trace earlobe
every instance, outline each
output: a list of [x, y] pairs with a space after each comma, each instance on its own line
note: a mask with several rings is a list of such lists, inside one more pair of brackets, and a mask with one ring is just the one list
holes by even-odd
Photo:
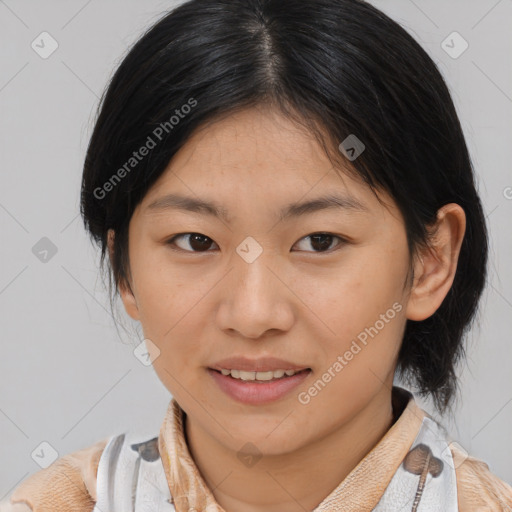
[[406, 315], [409, 320], [421, 321], [432, 316], [441, 304], [452, 286], [456, 271], [459, 256], [466, 225], [466, 220], [463, 208], [459, 204], [451, 203], [444, 206], [438, 210], [436, 223], [431, 229], [432, 234], [429, 248], [421, 249], [414, 262], [414, 280], [406, 310]]
[[119, 293], [121, 297], [125, 309], [128, 315], [134, 320], [140, 320], [138, 306], [135, 297], [133, 293], [124, 283], [120, 283], [118, 289], [119, 287]]
[[[135, 320], [139, 320], [139, 312], [136, 299], [130, 285], [124, 282], [119, 282], [118, 287], [119, 293], [123, 303], [125, 309], [127, 313], [131, 318]], [[113, 265], [114, 243], [115, 233], [113, 229], [109, 229], [107, 238], [108, 248], [111, 266]]]

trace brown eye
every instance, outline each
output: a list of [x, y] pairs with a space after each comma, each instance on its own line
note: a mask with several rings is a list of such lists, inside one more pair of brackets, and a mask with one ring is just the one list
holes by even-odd
[[308, 252], [325, 252], [329, 251], [334, 240], [337, 239], [340, 241], [334, 246], [337, 247], [344, 244], [345, 240], [338, 236], [328, 233], [314, 233], [303, 238], [300, 242], [304, 240], [309, 241], [309, 245], [315, 250]]
[[[176, 245], [179, 249], [190, 252], [208, 252], [209, 247], [214, 243], [212, 239], [204, 235], [197, 233], [184, 233], [175, 236], [168, 241], [167, 243], [171, 245]], [[186, 240], [181, 246], [175, 242], [178, 240]]]
[[[178, 247], [178, 250], [182, 250], [188, 252], [211, 252], [210, 248], [216, 244], [212, 239], [199, 233], [184, 233], [173, 236], [166, 244]], [[300, 250], [307, 252], [318, 252], [316, 253], [328, 252], [332, 250], [333, 242], [337, 239], [338, 243], [334, 245], [335, 248], [343, 245], [347, 241], [338, 236], [328, 233], [314, 233], [303, 238], [298, 242], [307, 241], [312, 251], [305, 248]]]

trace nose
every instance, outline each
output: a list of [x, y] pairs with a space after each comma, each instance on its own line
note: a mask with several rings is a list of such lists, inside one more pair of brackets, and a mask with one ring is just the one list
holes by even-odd
[[233, 267], [221, 284], [220, 297], [220, 305], [217, 311], [217, 321], [219, 328], [227, 332], [236, 332], [241, 337], [253, 339], [258, 339], [265, 336], [268, 331], [277, 332], [284, 332], [290, 329], [294, 320], [294, 295], [288, 286], [286, 277], [283, 270], [277, 265], [275, 256], [266, 255], [265, 251], [251, 263], [236, 255], [233, 259]]

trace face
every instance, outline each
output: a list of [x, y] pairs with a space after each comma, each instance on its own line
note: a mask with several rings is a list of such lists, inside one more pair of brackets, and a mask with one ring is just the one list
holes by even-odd
[[[390, 387], [406, 320], [406, 284], [410, 259], [403, 219], [391, 198], [382, 193], [383, 206], [366, 185], [335, 169], [312, 136], [275, 112], [251, 108], [200, 130], [180, 150], [134, 212], [129, 228], [130, 289], [120, 289], [124, 305], [131, 317], [141, 322], [144, 335], [160, 351], [153, 364], [158, 376], [186, 412], [190, 420], [221, 443], [236, 450], [250, 439], [264, 453], [280, 454], [315, 442], [347, 423], [386, 387]], [[218, 363], [230, 357], [247, 358], [249, 366], [267, 357], [283, 359], [276, 367], [308, 369], [294, 377], [283, 376], [280, 383], [236, 382], [211, 368], [239, 369], [243, 362]], [[193, 207], [191, 202], [166, 199], [171, 194], [215, 204], [219, 210]], [[339, 201], [321, 204], [314, 201], [328, 196]], [[312, 202], [308, 207], [288, 206]], [[261, 361], [260, 370], [271, 366]]]

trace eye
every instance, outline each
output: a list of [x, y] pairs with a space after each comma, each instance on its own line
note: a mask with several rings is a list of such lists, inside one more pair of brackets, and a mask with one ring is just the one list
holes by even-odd
[[339, 240], [335, 247], [338, 247], [346, 243], [346, 240], [336, 235], [328, 233], [315, 233], [307, 236], [301, 239], [298, 243], [302, 241], [307, 241], [315, 250], [311, 252], [330, 252], [330, 247], [335, 238]]
[[[176, 246], [181, 250], [189, 252], [212, 252], [208, 250], [215, 242], [210, 238], [199, 233], [184, 233], [173, 236], [169, 241], [168, 239], [167, 244]], [[308, 241], [314, 250], [311, 252], [329, 252], [332, 244], [335, 239], [338, 239], [338, 244], [334, 247], [338, 247], [346, 242], [346, 240], [336, 235], [328, 233], [314, 233], [302, 238], [299, 242]], [[180, 240], [186, 240], [181, 246], [176, 242]]]
[[[212, 252], [207, 250], [210, 246], [214, 243], [212, 239], [204, 235], [197, 233], [183, 233], [174, 236], [169, 241], [168, 239], [167, 244], [172, 245], [177, 245], [179, 248], [188, 252]], [[181, 247], [174, 241], [184, 239], [185, 241], [183, 244], [185, 247]], [[192, 248], [192, 250], [186, 248], [187, 244], [189, 248]]]

